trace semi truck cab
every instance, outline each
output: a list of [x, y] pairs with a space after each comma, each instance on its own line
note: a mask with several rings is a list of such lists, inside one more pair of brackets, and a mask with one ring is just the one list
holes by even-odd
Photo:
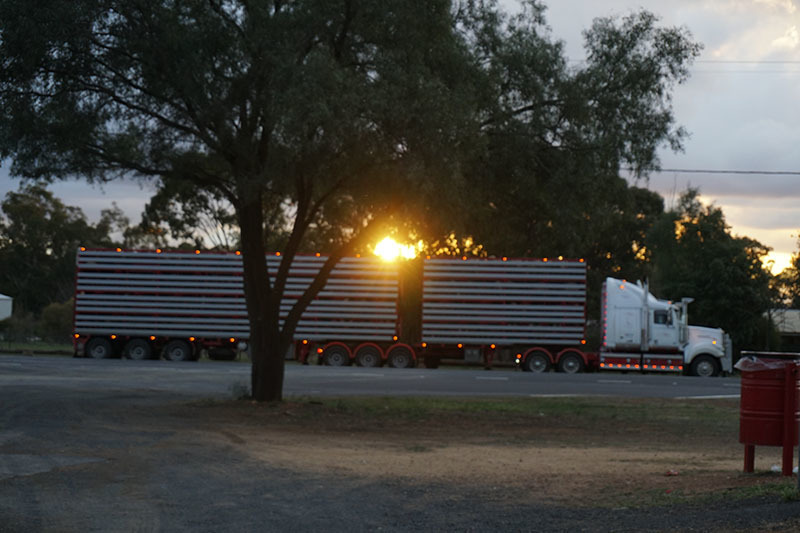
[[694, 300], [685, 298], [678, 302], [657, 299], [650, 293], [646, 284], [629, 282], [608, 277], [603, 285], [602, 310], [603, 341], [600, 354], [600, 369], [612, 369], [683, 372], [701, 376], [712, 376], [731, 371], [732, 363], [732, 352], [729, 337], [720, 329], [692, 326], [688, 325], [688, 305]]

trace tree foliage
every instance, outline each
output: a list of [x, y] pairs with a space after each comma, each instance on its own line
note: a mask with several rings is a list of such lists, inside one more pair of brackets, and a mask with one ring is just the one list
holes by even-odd
[[586, 258], [589, 264], [592, 293], [598, 292], [600, 282], [607, 274], [635, 278], [643, 273], [648, 253], [643, 241], [648, 230], [663, 212], [663, 201], [657, 194], [631, 185], [621, 176], [631, 170], [637, 177], [658, 166], [657, 149], [664, 144], [678, 150], [686, 133], [674, 124], [670, 90], [688, 77], [688, 68], [701, 49], [684, 28], [659, 28], [656, 16], [643, 11], [622, 19], [600, 18], [584, 34], [587, 62], [572, 66], [564, 55], [563, 44], [550, 37], [541, 3], [529, 2], [525, 13], [506, 22], [501, 18], [483, 18], [472, 24], [477, 52], [486, 75], [487, 104], [482, 125], [487, 147], [467, 168], [474, 188], [468, 220], [477, 241], [504, 255]]
[[104, 210], [98, 223], [90, 224], [79, 207], [65, 205], [44, 186], [34, 183], [8, 193], [0, 205], [2, 212], [0, 219], [0, 292], [14, 297], [15, 312], [38, 314], [50, 303], [62, 303], [71, 298], [74, 288], [76, 252], [79, 246], [110, 246], [114, 244], [110, 235], [117, 230], [122, 217], [118, 208]]
[[713, 205], [704, 205], [699, 201], [697, 189], [690, 189], [682, 195], [676, 208], [665, 214], [652, 229], [648, 239], [648, 246], [652, 252], [652, 289], [663, 298], [673, 299], [692, 296], [695, 300], [690, 307], [691, 323], [722, 328], [730, 334], [737, 349], [760, 348], [759, 325], [764, 313], [771, 307], [770, 274], [764, 267], [763, 260], [770, 249], [750, 238], [733, 236], [720, 208]]
[[795, 309], [800, 309], [800, 238], [798, 241], [798, 251], [792, 257], [789, 266], [785, 269], [776, 277], [775, 284], [779, 299], [782, 305]]
[[[454, 178], [456, 154], [467, 146], [473, 121], [470, 59], [464, 40], [457, 34], [450, 3], [444, 0], [347, 0], [340, 2], [317, 0], [246, 2], [240, 0], [126, 1], [105, 0], [43, 1], [33, 11], [12, 0], [0, 1], [0, 61], [2, 65], [0, 155], [13, 157], [13, 173], [47, 179], [75, 176], [101, 181], [129, 175], [150, 177], [170, 189], [174, 182], [187, 183], [214, 198], [224, 198], [233, 207], [240, 230], [253, 365], [253, 395], [260, 400], [281, 399], [284, 354], [300, 316], [339, 258], [366, 236], [370, 227], [401, 207], [403, 199]], [[281, 324], [279, 310], [291, 260], [304, 244], [307, 230], [336, 206], [349, 204], [353, 210], [337, 226], [337, 245], [319, 275]], [[266, 274], [265, 243], [275, 241], [272, 224], [289, 205], [291, 215], [283, 246], [282, 265], [272, 279]]]

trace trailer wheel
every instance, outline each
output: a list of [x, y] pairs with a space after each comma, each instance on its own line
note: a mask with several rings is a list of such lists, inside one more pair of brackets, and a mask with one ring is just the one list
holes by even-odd
[[97, 359], [110, 358], [112, 355], [113, 351], [111, 342], [107, 339], [102, 337], [94, 337], [88, 341], [85, 348], [85, 352], [89, 357]]
[[550, 367], [550, 359], [547, 354], [541, 351], [534, 351], [529, 354], [525, 360], [524, 365], [525, 370], [536, 373], [542, 373], [548, 371]]
[[717, 361], [714, 357], [707, 355], [698, 355], [692, 362], [690, 368], [690, 374], [694, 376], [703, 377], [713, 377], [718, 375], [720, 371], [719, 365]]
[[168, 342], [163, 349], [163, 358], [170, 361], [190, 361], [193, 357], [193, 351], [191, 346], [188, 342], [181, 340], [173, 340]]
[[357, 365], [361, 367], [378, 367], [381, 363], [381, 352], [377, 345], [366, 344], [358, 347], [355, 352], [355, 360]]
[[394, 368], [412, 368], [414, 360], [413, 354], [407, 346], [400, 345], [396, 345], [389, 349], [387, 356], [389, 365]]
[[579, 373], [584, 370], [584, 360], [578, 353], [567, 353], [562, 355], [558, 362], [558, 368], [559, 372], [571, 374]]
[[325, 347], [322, 355], [324, 364], [328, 366], [342, 366], [349, 365], [350, 361], [350, 355], [347, 347], [341, 344], [332, 344]]
[[124, 357], [133, 360], [146, 360], [152, 358], [152, 347], [150, 343], [143, 339], [130, 339], [125, 345], [122, 353]]

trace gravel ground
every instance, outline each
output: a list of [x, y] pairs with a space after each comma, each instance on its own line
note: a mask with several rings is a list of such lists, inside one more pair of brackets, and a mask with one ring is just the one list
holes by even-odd
[[[259, 428], [252, 418], [237, 420], [236, 409], [206, 408], [189, 395], [105, 390], [64, 386], [41, 390], [21, 384], [0, 389], [0, 532], [56, 531], [61, 532], [114, 531], [596, 531], [800, 531], [800, 503], [783, 503], [774, 496], [753, 499], [637, 508], [594, 507], [583, 492], [572, 506], [567, 501], [525, 491], [522, 485], [478, 477], [438, 477], [381, 473], [342, 467], [336, 457], [344, 439], [351, 439], [356, 449], [385, 447], [386, 441], [363, 431], [336, 433], [327, 428], [291, 432], [287, 441], [284, 427]], [[431, 455], [408, 449], [423, 472]], [[288, 448], [309, 461], [286, 460]]]

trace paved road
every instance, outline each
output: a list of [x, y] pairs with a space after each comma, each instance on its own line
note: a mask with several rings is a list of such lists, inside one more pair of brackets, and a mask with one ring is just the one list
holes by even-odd
[[[477, 368], [408, 369], [306, 366], [287, 364], [284, 390], [286, 397], [297, 396], [411, 395], [418, 396], [607, 396], [677, 398], [737, 398], [741, 384], [737, 378], [701, 378], [672, 375], [650, 375], [613, 373], [599, 373], [568, 375], [556, 373], [536, 374], [506, 369], [487, 371]], [[225, 362], [178, 363], [163, 361], [96, 360], [64, 357], [22, 356], [0, 356], [0, 386], [25, 383], [30, 385], [72, 387], [81, 383], [92, 389], [158, 391], [214, 396], [237, 394], [248, 387], [250, 366], [244, 363]]]

